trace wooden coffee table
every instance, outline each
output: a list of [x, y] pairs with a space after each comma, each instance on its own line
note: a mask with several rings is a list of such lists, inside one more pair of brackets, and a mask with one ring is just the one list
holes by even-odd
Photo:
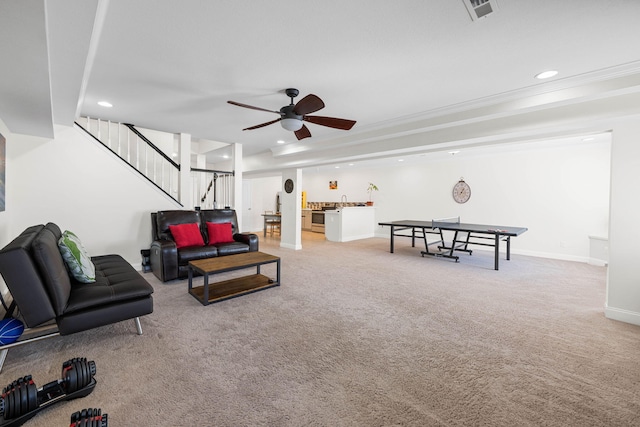
[[[188, 292], [204, 305], [217, 302], [280, 285], [280, 257], [256, 251], [239, 254], [197, 260], [189, 262], [188, 279]], [[253, 274], [232, 279], [209, 283], [209, 276], [221, 273], [238, 270], [252, 267], [256, 267], [256, 274]], [[260, 266], [276, 262], [277, 271], [275, 280], [264, 275], [260, 274]], [[193, 287], [193, 275], [194, 271], [204, 276], [204, 286]]]

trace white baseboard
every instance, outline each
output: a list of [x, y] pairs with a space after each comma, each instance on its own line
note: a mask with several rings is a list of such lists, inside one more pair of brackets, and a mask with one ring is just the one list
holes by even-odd
[[610, 319], [632, 324], [640, 326], [640, 313], [612, 307], [605, 306], [605, 317]]
[[280, 246], [282, 248], [297, 250], [301, 250], [302, 249], [302, 245], [293, 245], [285, 243], [281, 243]]
[[[588, 263], [591, 259], [587, 256], [581, 256], [565, 254], [553, 253], [542, 252], [521, 250], [514, 250], [512, 247], [511, 253], [512, 255], [517, 254], [542, 258], [556, 259], [558, 260], [573, 261], [577, 262]], [[501, 250], [502, 253], [502, 247]]]
[[367, 234], [357, 235], [344, 237], [339, 241], [342, 242], [348, 242], [358, 240], [366, 239], [370, 238], [375, 237], [374, 234], [368, 233]]
[[[565, 254], [533, 251], [514, 249], [512, 245], [511, 251], [511, 255], [522, 255], [535, 257], [578, 262], [601, 266], [608, 266], [607, 262], [591, 258], [588, 256], [581, 256]], [[470, 244], [470, 249], [477, 251], [481, 251], [494, 252], [493, 248], [486, 247]], [[377, 229], [375, 237], [390, 239], [389, 231], [382, 233]], [[416, 237], [416, 248], [422, 248], [424, 244], [421, 237]], [[502, 243], [500, 246], [500, 253], [502, 254], [506, 253], [506, 243]], [[403, 242], [410, 242], [410, 237], [400, 241]]]

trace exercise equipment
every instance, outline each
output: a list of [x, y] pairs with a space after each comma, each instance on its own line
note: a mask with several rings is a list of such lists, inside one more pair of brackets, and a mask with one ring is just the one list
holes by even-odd
[[96, 384], [94, 376], [96, 372], [96, 366], [94, 361], [89, 361], [85, 358], [73, 358], [63, 363], [61, 379], [55, 380], [38, 389], [30, 374], [14, 381], [3, 388], [0, 398], [0, 427], [12, 427], [21, 425], [34, 416], [40, 411], [56, 403], [86, 396], [92, 392]]
[[108, 427], [108, 417], [106, 413], [104, 414], [101, 413], [101, 409], [97, 408], [88, 408], [81, 411], [76, 412], [71, 415], [70, 427]]
[[25, 328], [23, 323], [19, 319], [8, 317], [0, 320], [0, 345], [6, 345], [11, 344], [18, 340]]

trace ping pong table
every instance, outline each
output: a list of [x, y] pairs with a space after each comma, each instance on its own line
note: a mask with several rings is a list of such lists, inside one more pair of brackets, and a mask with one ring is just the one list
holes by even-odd
[[[465, 252], [471, 255], [472, 251], [468, 245], [477, 245], [494, 247], [494, 269], [499, 270], [499, 253], [500, 241], [506, 241], [506, 259], [510, 261], [510, 249], [511, 237], [515, 237], [528, 230], [524, 227], [498, 226], [475, 224], [460, 223], [460, 217], [454, 218], [436, 219], [429, 221], [406, 220], [387, 222], [378, 222], [380, 226], [391, 226], [390, 237], [390, 252], [394, 253], [394, 237], [410, 237], [412, 241], [412, 247], [415, 247], [416, 239], [421, 237], [424, 241], [425, 249], [420, 255], [449, 258], [458, 262], [459, 258], [454, 252], [459, 251]], [[445, 242], [444, 231], [454, 232], [450, 243]], [[427, 236], [437, 236], [436, 240], [429, 242]], [[436, 246], [438, 251], [430, 250], [430, 246]], [[406, 234], [409, 229], [411, 234]]]

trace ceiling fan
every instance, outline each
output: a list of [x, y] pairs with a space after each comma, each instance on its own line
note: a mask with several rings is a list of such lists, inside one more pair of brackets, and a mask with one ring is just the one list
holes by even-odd
[[304, 121], [320, 125], [343, 130], [350, 130], [356, 122], [352, 120], [321, 116], [309, 116], [308, 114], [318, 111], [326, 106], [318, 96], [310, 93], [295, 104], [294, 99], [299, 93], [298, 89], [290, 88], [285, 90], [286, 95], [291, 98], [291, 103], [283, 107], [278, 111], [266, 109], [232, 101], [226, 101], [230, 104], [251, 109], [262, 111], [272, 112], [280, 115], [281, 118], [243, 129], [244, 130], [251, 130], [267, 126], [274, 123], [279, 122], [284, 129], [294, 132], [298, 140], [312, 136], [310, 132], [303, 122]]

